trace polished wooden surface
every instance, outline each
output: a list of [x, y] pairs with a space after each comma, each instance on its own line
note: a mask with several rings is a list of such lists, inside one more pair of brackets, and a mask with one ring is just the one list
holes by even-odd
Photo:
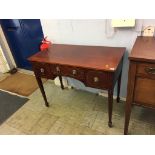
[[62, 78], [62, 76], [72, 77], [73, 78], [79, 80], [89, 87], [101, 89], [108, 90], [108, 111], [109, 119], [108, 123], [109, 127], [112, 127], [112, 118], [113, 98], [113, 94], [114, 86], [118, 80], [118, 84], [117, 103], [120, 99], [119, 95], [120, 93], [121, 77], [123, 61], [123, 57], [125, 50], [125, 48], [112, 47], [92, 46], [71, 45], [67, 45], [53, 44], [48, 51], [40, 52], [30, 57], [29, 60], [32, 64], [35, 75], [46, 105], [49, 106], [43, 86], [41, 81], [41, 77], [49, 79], [54, 79], [58, 76], [61, 84], [61, 88], [64, 89]]
[[139, 103], [140, 103], [145, 106], [146, 104], [146, 106], [155, 107], [155, 80], [152, 79], [139, 77], [139, 78], [136, 79], [136, 85], [134, 93], [134, 102]]
[[137, 66], [137, 76], [142, 76], [144, 78], [150, 78], [155, 79], [155, 74], [153, 74], [151, 73], [154, 72], [155, 73], [155, 63], [138, 63]]
[[127, 96], [125, 113], [125, 117], [124, 134], [128, 134], [128, 129], [131, 112], [131, 105], [135, 105], [142, 106], [150, 108], [155, 108], [155, 41], [154, 37], [138, 37], [134, 45], [131, 53], [129, 57], [130, 61], [130, 64], [128, 77], [128, 81]]
[[113, 72], [117, 67], [119, 63], [120, 62], [125, 50], [125, 48], [113, 47], [93, 46], [72, 45], [54, 44], [53, 44], [48, 50], [48, 51], [38, 53], [29, 58], [30, 61], [44, 62], [49, 63], [56, 64], [60, 64], [72, 66], [97, 69], [98, 70], [103, 70]]
[[145, 62], [145, 61], [149, 62], [153, 62], [154, 64], [155, 60], [155, 37], [145, 37], [139, 36], [139, 38], [138, 36], [134, 45], [130, 55], [129, 58], [131, 60], [136, 60], [141, 62]]

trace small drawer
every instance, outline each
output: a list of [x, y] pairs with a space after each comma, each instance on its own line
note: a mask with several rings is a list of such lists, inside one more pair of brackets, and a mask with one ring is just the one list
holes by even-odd
[[45, 78], [50, 78], [51, 76], [50, 68], [49, 64], [43, 63], [33, 63], [33, 68], [37, 75]]
[[80, 69], [82, 68], [74, 67], [59, 65], [54, 65], [53, 67], [52, 65], [52, 70], [54, 74], [59, 75], [59, 74], [63, 76], [66, 76], [81, 80], [85, 79], [84, 78], [84, 70]]
[[141, 63], [137, 65], [137, 74], [140, 74], [145, 76], [149, 78], [155, 78], [155, 64], [147, 63]]
[[113, 83], [111, 74], [107, 72], [95, 71], [88, 71], [86, 75], [86, 82], [87, 86], [97, 88], [101, 88], [99, 89], [104, 88], [106, 88], [104, 89], [110, 88]]
[[53, 74], [58, 75], [60, 74], [62, 70], [62, 66], [58, 65], [54, 65], [50, 66], [50, 68], [53, 73]]

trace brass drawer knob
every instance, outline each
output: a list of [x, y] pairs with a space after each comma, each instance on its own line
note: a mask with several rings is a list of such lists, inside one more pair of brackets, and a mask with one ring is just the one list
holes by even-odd
[[76, 75], [77, 73], [76, 69], [75, 71], [74, 69], [72, 72], [73, 75]]
[[58, 72], [60, 72], [60, 69], [57, 65], [56, 70]]
[[150, 68], [152, 67], [148, 68], [145, 68], [145, 70], [148, 74], [152, 74], [155, 75], [155, 68]]
[[41, 73], [44, 73], [44, 69], [42, 68], [40, 69]]
[[94, 77], [94, 82], [98, 82], [99, 80], [99, 78], [98, 77]]

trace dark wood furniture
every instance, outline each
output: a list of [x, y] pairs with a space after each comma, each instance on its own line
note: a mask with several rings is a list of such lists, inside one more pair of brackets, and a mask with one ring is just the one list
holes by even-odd
[[144, 106], [145, 107], [151, 108], [155, 108], [155, 38], [153, 37], [140, 37], [142, 36], [138, 37], [137, 38], [129, 57], [130, 62], [128, 78], [127, 98], [126, 103], [125, 117], [125, 121], [124, 134], [128, 134], [128, 129], [132, 105]]
[[72, 77], [83, 82], [86, 86], [96, 88], [108, 90], [108, 100], [109, 104], [108, 108], [109, 116], [109, 127], [113, 126], [112, 125], [112, 113], [113, 97], [113, 93], [114, 85], [118, 79], [118, 84], [117, 101], [119, 102], [120, 98], [119, 98], [121, 78], [121, 74], [123, 61], [123, 57], [125, 48], [114, 47], [92, 46], [70, 45], [57, 44], [53, 44], [48, 50], [43, 52], [39, 52], [28, 59], [32, 64], [35, 75], [42, 94], [45, 101], [46, 106], [49, 106], [46, 97], [41, 78], [42, 77], [49, 79], [54, 79], [58, 75], [60, 80], [62, 90], [64, 89], [62, 81], [62, 76]]

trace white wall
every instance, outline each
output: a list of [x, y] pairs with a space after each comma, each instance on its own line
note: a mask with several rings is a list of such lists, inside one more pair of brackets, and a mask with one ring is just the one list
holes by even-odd
[[[98, 45], [107, 46], [126, 47], [126, 51], [124, 59], [123, 71], [122, 78], [121, 95], [122, 97], [126, 97], [127, 88], [128, 70], [128, 66], [129, 64], [128, 59], [128, 55], [131, 51], [133, 45], [138, 34], [139, 35], [140, 35], [140, 31], [143, 26], [147, 26], [150, 25], [155, 26], [155, 20], [148, 19], [146, 20], [136, 20], [136, 26], [133, 28], [119, 28], [113, 29], [110, 24], [110, 20], [104, 20], [106, 19], [98, 20], [99, 19], [91, 20], [68, 20], [70, 19], [64, 20], [43, 20], [42, 18], [41, 22], [44, 34], [46, 36], [54, 43], [76, 44], [85, 45]], [[68, 81], [74, 86], [80, 89], [83, 89], [94, 92], [98, 92], [99, 90], [88, 88], [87, 88], [81, 83], [75, 80], [71, 79]], [[115, 93], [116, 95], [116, 90]]]

